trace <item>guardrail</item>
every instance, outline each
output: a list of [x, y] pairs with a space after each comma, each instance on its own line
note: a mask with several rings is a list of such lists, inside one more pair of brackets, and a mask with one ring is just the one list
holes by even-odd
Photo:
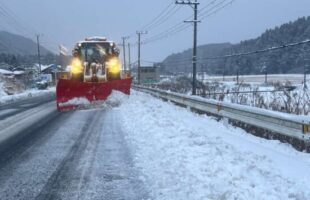
[[134, 85], [133, 88], [139, 91], [145, 92], [157, 97], [191, 108], [195, 109], [222, 117], [234, 120], [257, 127], [273, 132], [284, 135], [310, 142], [310, 117], [307, 117], [277, 112], [253, 107], [234, 104], [213, 100], [205, 99], [201, 97], [195, 96], [190, 96], [172, 92], [141, 86]]

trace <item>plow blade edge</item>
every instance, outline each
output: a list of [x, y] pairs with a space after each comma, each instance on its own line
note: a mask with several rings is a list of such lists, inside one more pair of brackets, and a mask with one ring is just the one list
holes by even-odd
[[116, 90], [128, 95], [130, 94], [130, 91], [132, 79], [128, 77], [128, 79], [115, 80], [102, 83], [95, 83], [81, 82], [72, 80], [60, 79], [57, 85], [56, 92], [57, 110], [63, 111], [72, 110], [79, 107], [79, 103], [82, 103], [86, 101], [90, 103], [95, 102], [102, 101], [106, 100], [113, 90]]

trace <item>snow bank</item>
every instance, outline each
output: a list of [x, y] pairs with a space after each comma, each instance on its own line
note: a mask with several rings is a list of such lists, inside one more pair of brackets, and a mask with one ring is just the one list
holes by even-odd
[[2, 86], [0, 82], [0, 104], [2, 104], [19, 101], [19, 100], [23, 100], [32, 97], [38, 97], [46, 95], [50, 95], [55, 94], [55, 87], [50, 88], [46, 90], [39, 90], [35, 89], [27, 90], [21, 93], [12, 95], [8, 95], [2, 90]]
[[7, 95], [3, 88], [5, 88], [3, 86], [3, 82], [0, 82], [0, 100], [1, 98], [2, 97], [7, 96]]
[[105, 103], [110, 106], [115, 107], [119, 106], [120, 105], [128, 99], [128, 95], [125, 94], [119, 91], [113, 90], [111, 94], [107, 99]]
[[195, 114], [181, 108], [154, 98], [149, 95], [133, 91], [131, 97], [118, 108], [122, 118], [124, 133], [127, 133], [126, 138], [133, 153], [135, 165], [142, 173], [141, 179], [148, 185], [154, 199], [236, 199], [253, 200], [270, 199], [310, 199], [310, 176], [308, 172], [310, 168], [310, 158], [309, 154], [298, 152], [288, 145], [275, 141], [270, 141], [247, 134], [242, 130], [216, 121], [209, 117]]
[[86, 106], [90, 104], [89, 100], [86, 98], [82, 97], [78, 97], [76, 98], [71, 99], [68, 101], [63, 103], [59, 103], [59, 106], [72, 106], [81, 105]]
[[115, 91], [113, 90], [106, 100], [102, 101], [96, 101], [90, 102], [87, 98], [83, 97], [79, 97], [71, 99], [69, 101], [62, 103], [59, 104], [59, 106], [77, 106], [82, 109], [102, 108], [108, 108], [117, 107], [123, 102], [127, 99], [128, 99], [128, 95], [125, 94], [119, 91]]

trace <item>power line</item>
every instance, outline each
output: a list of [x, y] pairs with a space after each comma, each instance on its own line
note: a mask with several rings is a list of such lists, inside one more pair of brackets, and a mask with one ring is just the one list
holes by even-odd
[[173, 9], [176, 7], [174, 4], [173, 0], [166, 8], [165, 6], [165, 9], [161, 12], [160, 13], [160, 14], [156, 16], [152, 21], [151, 19], [151, 22], [142, 27], [140, 30], [146, 30], [150, 27], [160, 19], [161, 19], [163, 15], [168, 12], [169, 14], [169, 9], [173, 6], [174, 6]]
[[[153, 24], [156, 24], [162, 20], [168, 13], [168, 16], [175, 7], [176, 9], [176, 6], [174, 4], [174, 0], [169, 4], [154, 18], [148, 23], [138, 30], [142, 30], [147, 31], [155, 25]], [[129, 37], [132, 37], [137, 34], [136, 33], [132, 33], [134, 34], [129, 35]]]
[[[230, 5], [236, 0], [229, 0], [231, 1], [225, 0], [223, 0], [219, 2], [209, 9], [205, 10], [204, 12], [200, 13], [199, 18], [202, 19], [206, 18], [214, 14], [223, 9], [229, 5]], [[215, 0], [212, 4], [210, 3], [209, 5], [215, 4], [213, 3], [217, 2]]]
[[32, 30], [34, 29], [28, 28], [31, 26], [25, 26], [12, 10], [10, 9], [2, 3], [0, 1], [0, 12], [5, 19], [8, 24], [9, 25], [14, 26], [15, 30], [20, 31], [26, 33], [26, 35], [31, 36], [37, 32]]
[[[199, 12], [204, 11], [203, 13], [198, 15], [198, 16], [200, 19], [204, 19], [211, 16], [212, 15], [216, 14], [219, 11], [223, 9], [234, 2], [236, 0], [232, 0], [225, 4], [228, 0], [224, 0], [218, 3], [219, 4], [214, 4], [219, 0], [214, 0], [208, 4], [201, 9], [200, 8]], [[174, 26], [162, 32], [143, 41], [142, 44], [146, 44], [150, 43], [169, 37], [178, 33], [192, 26], [190, 25], [186, 25], [181, 22]], [[211, 8], [205, 11], [204, 10], [210, 7], [211, 5], [212, 6]], [[187, 20], [191, 18], [191, 16], [185, 19], [186, 20]]]
[[173, 10], [169, 13], [166, 14], [168, 15], [162, 16], [164, 17], [152, 26], [145, 30], [150, 31], [156, 28], [167, 21], [181, 9], [180, 7], [174, 7], [177, 8]]
[[221, 56], [211, 57], [203, 58], [199, 58], [199, 60], [207, 60], [222, 59], [226, 58], [239, 57], [251, 55], [256, 54], [268, 52], [277, 50], [282, 49], [289, 48], [306, 44], [308, 44], [310, 43], [310, 39], [308, 39], [303, 41], [294, 43], [286, 44], [280, 46], [274, 47], [272, 47], [264, 49], [253, 51], [243, 53], [233, 54]]
[[179, 23], [181, 24], [176, 25], [165, 31], [159, 34], [152, 37], [148, 38], [141, 43], [144, 44], [144, 45], [150, 43], [166, 38], [176, 34], [177, 33], [178, 33], [192, 26], [188, 24]]
[[[1, 19], [4, 19], [6, 23], [18, 32], [20, 33], [21, 32], [28, 37], [33, 38], [33, 36], [37, 35], [38, 32], [32, 27], [30, 25], [26, 24], [9, 8], [1, 2], [0, 3], [0, 14], [4, 17]], [[53, 43], [56, 47], [57, 45], [57, 44], [53, 42], [49, 41], [48, 40], [48, 44], [46, 44], [47, 46], [51, 47], [49, 44]]]
[[[230, 58], [236, 57], [240, 57], [257, 54], [264, 53], [272, 51], [281, 50], [281, 49], [290, 48], [302, 45], [310, 44], [310, 39], [309, 39], [299, 42], [281, 45], [282, 46], [272, 47], [268, 48], [259, 50], [241, 53], [224, 55], [224, 56], [207, 57], [203, 58], [198, 58], [198, 61], [207, 60], [225, 59]], [[189, 58], [185, 59], [179, 59], [175, 61], [167, 61], [163, 63], [165, 64], [187, 64], [192, 60]], [[310, 51], [310, 50], [307, 50], [302, 52], [306, 52]]]
[[[147, 39], [148, 40], [143, 41], [143, 44], [145, 44], [157, 41], [175, 34], [180, 32], [190, 27], [192, 25], [186, 25], [182, 22], [181, 22], [176, 25], [168, 29], [167, 30], [152, 37]], [[207, 8], [219, 0], [214, 0], [205, 6], [200, 10], [198, 11], [200, 12]], [[192, 17], [190, 16], [183, 20], [188, 20]]]
[[[181, 22], [177, 24], [158, 34], [146, 39], [146, 40], [143, 41], [143, 44], [145, 44], [157, 41], [167, 37], [168, 36], [174, 35], [174, 34], [179, 32], [189, 27], [190, 27], [190, 25], [186, 25], [182, 22]], [[184, 20], [186, 20], [190, 19], [190, 17], [189, 17]]]
[[166, 61], [162, 63], [166, 64], [190, 64], [191, 59], [189, 57], [188, 59], [180, 60], [170, 61]]

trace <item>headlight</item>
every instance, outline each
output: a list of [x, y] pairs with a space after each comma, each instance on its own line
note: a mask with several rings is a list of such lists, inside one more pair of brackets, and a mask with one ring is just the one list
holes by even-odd
[[108, 62], [109, 72], [114, 73], [119, 73], [121, 70], [121, 64], [119, 60], [120, 59], [114, 58], [110, 59]]
[[78, 74], [83, 73], [83, 65], [82, 63], [79, 59], [75, 58], [72, 60], [71, 67], [71, 72], [74, 74]]

